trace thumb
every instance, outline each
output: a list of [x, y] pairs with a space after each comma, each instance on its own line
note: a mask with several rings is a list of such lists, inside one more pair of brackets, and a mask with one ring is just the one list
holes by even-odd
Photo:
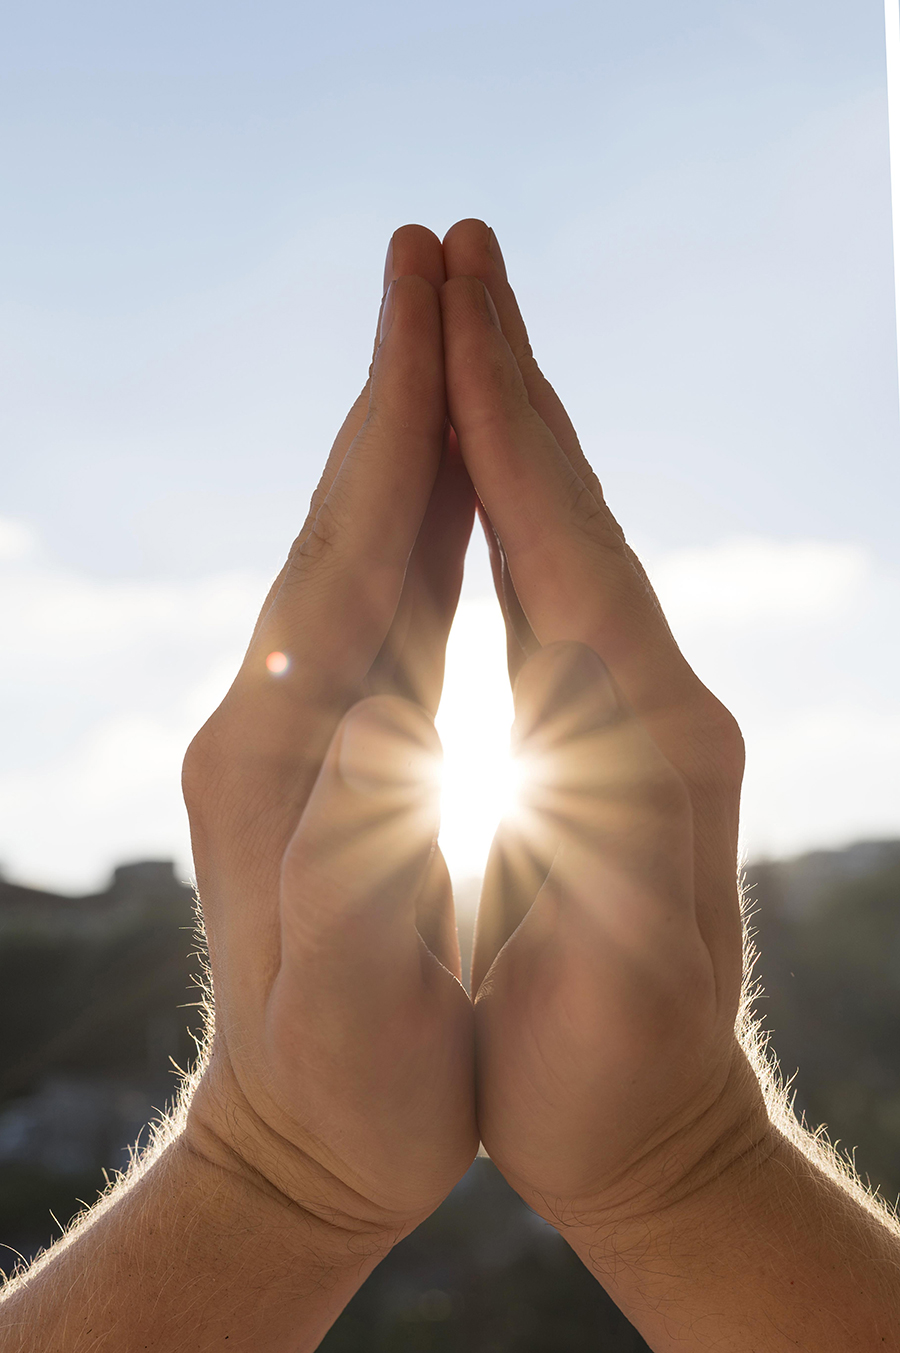
[[369, 963], [386, 947], [395, 950], [399, 935], [414, 952], [418, 944], [415, 928], [416, 901], [429, 868], [439, 827], [439, 770], [442, 748], [431, 721], [423, 709], [396, 696], [373, 696], [354, 705], [337, 728], [300, 821], [282, 862], [281, 911], [284, 956], [354, 949]]

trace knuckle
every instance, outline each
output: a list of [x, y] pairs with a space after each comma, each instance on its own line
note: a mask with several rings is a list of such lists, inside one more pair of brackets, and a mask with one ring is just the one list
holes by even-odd
[[301, 530], [291, 543], [285, 562], [285, 569], [289, 569], [292, 561], [302, 545], [315, 519], [319, 504], [314, 497]]
[[745, 743], [738, 722], [732, 713], [714, 696], [704, 689], [695, 723], [696, 730], [695, 745], [699, 771], [704, 778], [733, 787], [739, 787], [743, 777], [745, 762]]
[[432, 720], [422, 706], [400, 695], [385, 693], [378, 693], [364, 697], [352, 706], [346, 717], [361, 715], [372, 720], [378, 727], [391, 729], [399, 739], [410, 739], [435, 753], [440, 754], [440, 741]]
[[329, 500], [325, 499], [309, 522], [306, 530], [297, 540], [291, 550], [288, 560], [288, 575], [294, 577], [303, 576], [311, 566], [321, 564], [322, 560], [333, 554], [340, 535], [340, 526], [335, 512]]
[[584, 462], [580, 472], [586, 487], [599, 504], [605, 508], [612, 526], [624, 541], [624, 532], [607, 505], [601, 480], [585, 457]]
[[408, 445], [416, 441], [432, 442], [443, 427], [444, 412], [440, 403], [429, 396], [425, 398], [410, 397], [404, 392], [392, 392], [388, 395], [383, 392], [378, 402], [374, 402], [354, 444], [353, 452], [356, 457], [367, 455], [374, 459], [383, 457], [383, 447], [400, 444]]
[[508, 422], [509, 418], [530, 417], [533, 412], [527, 404], [517, 371], [509, 363], [504, 353], [491, 346], [482, 354], [483, 396], [480, 411], [480, 420], [485, 423], [496, 421]]
[[739, 725], [733, 714], [718, 700], [714, 700], [715, 712], [713, 723], [716, 745], [719, 750], [719, 756], [724, 766], [738, 777], [742, 776], [745, 763], [745, 742]]
[[223, 748], [223, 733], [220, 714], [217, 710], [193, 737], [186, 751], [182, 765], [182, 788], [186, 806], [190, 815], [196, 815], [200, 813], [208, 797], [210, 786], [220, 779], [225, 759]]
[[602, 497], [596, 496], [590, 489], [573, 471], [568, 493], [574, 521], [592, 545], [604, 554], [611, 554], [621, 561], [628, 560], [628, 549], [622, 532]]

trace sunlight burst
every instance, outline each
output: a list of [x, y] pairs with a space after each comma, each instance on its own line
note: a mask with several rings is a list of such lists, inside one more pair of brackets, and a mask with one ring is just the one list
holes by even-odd
[[452, 876], [458, 880], [481, 875], [498, 821], [516, 802], [520, 772], [509, 751], [509, 734], [513, 716], [513, 704], [507, 676], [504, 626], [498, 605], [492, 597], [461, 601], [448, 643], [444, 693], [435, 723], [444, 747], [441, 831], [439, 841]]

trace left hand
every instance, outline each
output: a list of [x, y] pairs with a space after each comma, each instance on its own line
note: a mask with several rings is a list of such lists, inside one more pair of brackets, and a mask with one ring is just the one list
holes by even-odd
[[[187, 752], [184, 780], [215, 995], [215, 1037], [187, 1115], [185, 1138], [199, 1152], [293, 1205], [300, 1216], [317, 1222], [338, 1252], [384, 1251], [438, 1204], [470, 1163], [476, 1148], [472, 1081], [472, 1007], [461, 984], [449, 876], [436, 844], [437, 806], [434, 788], [415, 780], [437, 750], [431, 719], [440, 694], [446, 638], [457, 601], [473, 510], [472, 486], [448, 437], [438, 289], [444, 277], [440, 242], [427, 231], [410, 226], [395, 235], [385, 271], [390, 282], [369, 383], [339, 433], [305, 526], [266, 602], [237, 680]], [[291, 660], [280, 676], [269, 674], [268, 657], [279, 651]]]
[[521, 826], [509, 822], [498, 837], [479, 911], [474, 964], [478, 1119], [484, 1146], [506, 1177], [533, 1207], [560, 1226], [645, 1215], [701, 1182], [706, 1171], [769, 1129], [762, 1093], [735, 1035], [743, 968], [736, 837], [744, 747], [735, 720], [695, 676], [675, 644], [650, 585], [604, 500], [561, 403], [538, 369], [495, 241], [481, 222], [455, 225], [443, 243], [448, 280], [442, 292], [449, 411], [492, 541], [498, 592], [506, 617], [521, 751], [538, 759], [540, 778]]

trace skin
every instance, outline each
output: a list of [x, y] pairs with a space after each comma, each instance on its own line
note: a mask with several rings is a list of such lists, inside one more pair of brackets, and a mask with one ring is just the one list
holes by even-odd
[[[435, 842], [438, 825], [437, 795], [403, 783], [406, 740], [417, 749], [423, 773], [441, 754], [431, 720], [440, 695], [444, 646], [457, 601], [474, 500], [463, 465], [447, 434], [440, 310], [437, 289], [444, 277], [440, 244], [430, 233], [412, 228], [393, 242], [371, 381], [339, 435], [304, 527], [264, 609], [238, 679], [186, 755], [184, 781], [215, 989], [216, 1031], [209, 1067], [192, 1100], [186, 1134], [197, 1149], [225, 1166], [238, 1159], [290, 1200], [384, 1245], [429, 1214], [470, 1164], [478, 1144], [472, 1101], [472, 1009], [460, 982], [449, 879]], [[290, 655], [289, 671], [273, 681], [264, 661], [273, 650]], [[347, 776], [347, 758], [363, 769]]]
[[[471, 274], [477, 253], [477, 226], [463, 222], [444, 243], [450, 278], [443, 292], [448, 400], [467, 466], [495, 535], [516, 683], [517, 716], [526, 736], [547, 742], [548, 780], [543, 789], [562, 831], [548, 876], [537, 892], [496, 887], [492, 868], [482, 904], [475, 958], [479, 1052], [479, 1120], [487, 1149], [533, 1206], [545, 1195], [557, 1207], [574, 1209], [619, 1186], [631, 1194], [636, 1163], [652, 1189], [654, 1168], [664, 1175], [673, 1137], [714, 1111], [721, 1133], [760, 1136], [767, 1121], [763, 1099], [733, 1034], [743, 973], [736, 861], [743, 742], [733, 718], [698, 680], [680, 654], [651, 589], [607, 506], [561, 405], [538, 372], [499, 256], [482, 269], [508, 342]], [[535, 715], [569, 679], [569, 704], [583, 706], [556, 731]], [[526, 818], [522, 844], [505, 832], [508, 855], [536, 835]], [[536, 1035], [526, 1051], [520, 1031], [530, 1026]], [[524, 919], [498, 956], [503, 934]]]
[[[439, 1203], [472, 1161], [479, 1138], [514, 1188], [564, 1235], [655, 1350], [814, 1350], [818, 1353], [900, 1346], [898, 1229], [802, 1137], [777, 1127], [757, 1074], [735, 1034], [742, 982], [742, 936], [735, 863], [743, 747], [735, 721], [689, 669], [583, 455], [562, 405], [537, 368], [496, 241], [482, 221], [460, 221], [442, 242], [419, 226], [393, 236], [371, 378], [339, 433], [306, 521], [266, 601], [235, 685], [188, 750], [184, 776], [215, 996], [215, 1036], [182, 1115], [135, 1172], [8, 1291], [0, 1310], [2, 1349], [311, 1350], [379, 1259]], [[437, 847], [436, 738], [431, 720], [440, 694], [444, 651], [476, 504], [491, 548], [516, 700], [515, 746], [530, 770], [524, 805], [498, 832], [478, 914], [471, 1003], [461, 984], [449, 881]], [[273, 677], [265, 662], [273, 651], [289, 655], [288, 671]]]
[[647, 578], [611, 512], [560, 401], [537, 367], [496, 240], [483, 222], [465, 221], [454, 226], [443, 243], [448, 279], [442, 293], [449, 412], [477, 493], [506, 624], [516, 707], [515, 741], [534, 778], [525, 809], [498, 832], [483, 888], [473, 964], [478, 1122], [485, 1148], [516, 1190], [566, 1237], [654, 1349], [867, 1349], [900, 1343], [900, 1248], [894, 1220], [867, 1201], [793, 1123], [774, 1124], [763, 1086], [735, 1032], [744, 972], [736, 859], [743, 744], [735, 719], [694, 675], [678, 649]]

